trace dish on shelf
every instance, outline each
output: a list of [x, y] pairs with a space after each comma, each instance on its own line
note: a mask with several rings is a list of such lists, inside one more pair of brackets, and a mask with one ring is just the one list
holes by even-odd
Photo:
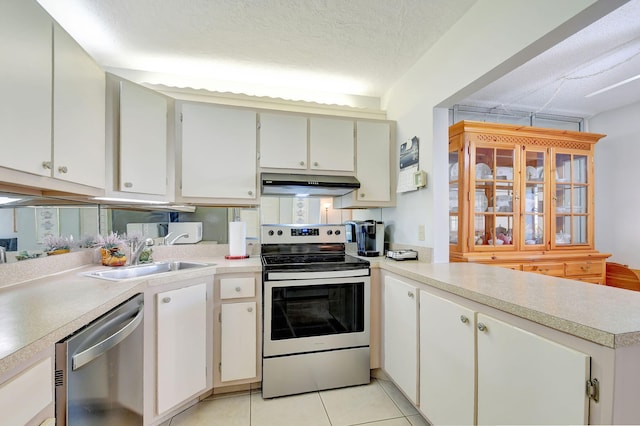
[[450, 181], [454, 181], [458, 179], [458, 162], [454, 162], [449, 168]]
[[488, 204], [488, 200], [484, 192], [480, 191], [476, 191], [475, 198], [475, 212], [484, 212], [487, 210]]
[[536, 241], [532, 239], [528, 240], [525, 240], [525, 244], [528, 245], [532, 245], [536, 244]]
[[513, 180], [513, 167], [496, 167], [496, 177], [497, 179], [508, 180]]
[[531, 166], [527, 166], [526, 169], [526, 180], [531, 181], [536, 181], [541, 179], [541, 174], [536, 168]]
[[476, 179], [491, 179], [493, 176], [491, 169], [487, 164], [483, 163], [478, 163], [475, 167], [475, 171]]
[[[503, 245], [504, 243], [504, 241], [500, 239], [496, 239], [495, 241], [495, 245]], [[493, 245], [493, 239], [489, 239], [488, 242], [489, 245]]]

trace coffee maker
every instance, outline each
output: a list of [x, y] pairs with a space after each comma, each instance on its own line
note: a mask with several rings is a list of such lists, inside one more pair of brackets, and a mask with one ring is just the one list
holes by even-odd
[[346, 236], [347, 242], [355, 242], [357, 247], [357, 253], [359, 256], [374, 257], [384, 255], [384, 226], [383, 222], [378, 222], [374, 220], [367, 220], [363, 221], [352, 221], [346, 222], [347, 229]]

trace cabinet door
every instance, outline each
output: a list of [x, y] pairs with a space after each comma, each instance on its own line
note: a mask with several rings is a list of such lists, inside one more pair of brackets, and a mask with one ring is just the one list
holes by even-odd
[[105, 73], [93, 60], [57, 23], [54, 27], [53, 132], [53, 177], [99, 188], [105, 188], [105, 100], [106, 92]]
[[384, 285], [384, 368], [386, 372], [413, 403], [417, 403], [417, 382], [418, 378], [417, 371], [418, 364], [417, 355], [418, 351], [417, 316], [418, 309], [417, 300], [417, 288], [409, 284], [392, 277], [386, 276]]
[[256, 113], [252, 111], [221, 107], [213, 105], [192, 103], [183, 103], [182, 108], [182, 197], [201, 197], [247, 199], [256, 199]]
[[225, 382], [235, 380], [251, 378], [257, 376], [257, 333], [256, 310], [256, 302], [248, 302], [244, 303], [221, 304], [221, 381]]
[[433, 424], [474, 424], [475, 410], [475, 312], [462, 306], [420, 290], [420, 409]]
[[593, 165], [591, 155], [585, 151], [557, 150], [552, 151], [553, 165], [551, 170], [553, 174], [552, 178], [553, 184], [552, 189], [553, 199], [552, 230], [551, 247], [555, 249], [564, 248], [571, 246], [593, 247]]
[[145, 88], [125, 81], [120, 81], [120, 126], [119, 149], [119, 190], [125, 192], [165, 195], [167, 186], [167, 101], [163, 96]]
[[391, 192], [390, 183], [389, 141], [390, 129], [388, 123], [363, 122], [357, 122], [357, 138], [356, 175], [362, 185], [357, 192], [357, 201], [389, 201]]
[[588, 419], [588, 400], [585, 390], [586, 381], [589, 377], [590, 357], [584, 354], [479, 313], [477, 317], [479, 331], [477, 337], [477, 387], [478, 397], [477, 420], [479, 424], [586, 424]]
[[307, 169], [307, 117], [279, 114], [260, 113], [260, 166], [266, 168], [276, 168]]
[[13, 0], [0, 2], [0, 14], [3, 18], [0, 27], [0, 62], [0, 90], [3, 100], [0, 104], [0, 138], [3, 148], [0, 158], [0, 166], [49, 177], [52, 171], [42, 165], [51, 162], [52, 62], [52, 21], [48, 14], [34, 1], [25, 1]]
[[354, 171], [354, 121], [324, 118], [310, 118], [309, 124], [310, 140], [310, 169], [314, 170], [333, 171]]
[[0, 384], [0, 409], [3, 414], [2, 425], [15, 425], [36, 424], [30, 422], [45, 408], [54, 402], [54, 385], [53, 381], [54, 373], [52, 356], [47, 358], [29, 367], [7, 382]]
[[193, 396], [200, 391], [204, 390], [206, 385], [206, 283], [156, 294], [157, 318], [157, 404], [158, 415]]
[[469, 208], [473, 208], [473, 215], [469, 215], [470, 219], [469, 228], [472, 232], [469, 245], [475, 251], [490, 250], [513, 251], [518, 244], [520, 189], [518, 185], [520, 159], [518, 155], [519, 145], [503, 145], [497, 146], [487, 143], [477, 143], [471, 147], [471, 166], [469, 174], [470, 190], [470, 197]]

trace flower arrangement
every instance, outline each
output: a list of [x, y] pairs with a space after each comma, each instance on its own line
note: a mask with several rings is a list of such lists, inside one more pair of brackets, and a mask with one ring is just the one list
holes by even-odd
[[115, 232], [113, 232], [107, 236], [97, 235], [95, 245], [101, 248], [102, 264], [106, 266], [121, 266], [126, 264], [126, 256], [123, 250], [125, 240]]
[[65, 253], [69, 252], [74, 244], [72, 236], [59, 236], [51, 234], [44, 236], [41, 243], [44, 245], [44, 251], [49, 255]]

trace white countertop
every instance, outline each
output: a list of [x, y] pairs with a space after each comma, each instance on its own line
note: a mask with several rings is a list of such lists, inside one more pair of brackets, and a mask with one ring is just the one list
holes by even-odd
[[[621, 289], [470, 263], [433, 264], [415, 261], [397, 261], [381, 258], [368, 258], [372, 267], [392, 272], [413, 280], [501, 310], [610, 348], [640, 344], [640, 293]], [[149, 286], [153, 286], [210, 274], [253, 272], [261, 272], [261, 262], [259, 256], [241, 260], [228, 260], [218, 256], [178, 256], [174, 258], [216, 264], [209, 267], [185, 270], [120, 281], [109, 281], [85, 276], [81, 273], [105, 267], [93, 264], [48, 275], [0, 288], [0, 375], [43, 350], [51, 348], [53, 344]]]
[[227, 260], [222, 257], [191, 257], [187, 259], [216, 265], [208, 267], [171, 272], [156, 275], [117, 281], [113, 281], [84, 276], [85, 272], [105, 268], [104, 266], [93, 264], [0, 288], [0, 371], [0, 375], [43, 350], [50, 348], [57, 342], [134, 295], [144, 291], [147, 287], [213, 274], [236, 272], [261, 272], [261, 262], [258, 256], [240, 260]]
[[640, 344], [640, 292], [529, 273], [514, 271], [504, 268], [471, 263], [457, 263], [435, 264], [412, 261], [396, 261], [382, 258], [370, 259], [372, 265], [414, 280], [564, 332], [612, 348]]

